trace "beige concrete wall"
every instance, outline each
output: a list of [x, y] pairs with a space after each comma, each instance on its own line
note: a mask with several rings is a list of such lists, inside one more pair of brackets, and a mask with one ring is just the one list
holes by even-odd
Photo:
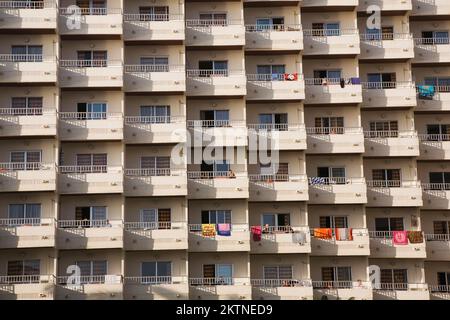
[[203, 264], [233, 264], [233, 278], [246, 278], [250, 277], [250, 259], [248, 253], [233, 252], [229, 253], [221, 252], [223, 253], [189, 253], [189, 278], [203, 278]]
[[118, 91], [64, 91], [61, 95], [61, 105], [60, 112], [77, 112], [77, 103], [83, 102], [90, 103], [94, 102], [99, 103], [107, 103], [107, 112], [116, 113], [123, 113], [123, 94]]
[[363, 82], [367, 82], [367, 75], [370, 73], [396, 73], [396, 81], [398, 82], [409, 81], [413, 81], [412, 77], [411, 66], [409, 62], [404, 62], [390, 63], [385, 61], [382, 63], [360, 63], [360, 77]]
[[1, 142], [2, 150], [0, 154], [0, 162], [10, 162], [10, 152], [17, 151], [41, 151], [41, 162], [48, 164], [55, 164], [57, 160], [57, 146], [55, 140], [51, 139], [8, 139]]
[[52, 59], [53, 61], [58, 55], [58, 38], [56, 35], [46, 34], [15, 34], [14, 36], [8, 35], [0, 35], [0, 54], [11, 54], [11, 46], [16, 45], [42, 45], [42, 53], [44, 61]]
[[335, 58], [333, 59], [308, 59], [303, 68], [304, 70], [304, 75], [305, 79], [314, 78], [314, 70], [341, 70], [342, 77], [347, 78], [355, 77], [359, 77], [359, 67], [357, 58], [341, 58], [339, 59]]
[[56, 213], [57, 209], [56, 205], [57, 199], [56, 195], [53, 193], [37, 192], [39, 193], [11, 193], [4, 196], [0, 198], [0, 219], [8, 218], [8, 208], [10, 204], [34, 204], [39, 203], [41, 206], [41, 218], [46, 219], [56, 219]]
[[0, 96], [0, 108], [4, 108], [11, 107], [12, 99], [14, 97], [42, 97], [43, 101], [43, 108], [55, 109], [56, 112], [59, 102], [59, 90], [55, 87], [43, 87], [7, 87], [2, 90], [2, 94]]
[[415, 39], [416, 38], [421, 38], [422, 36], [422, 31], [449, 31], [450, 29], [450, 21], [441, 20], [435, 19], [431, 19], [433, 20], [423, 21], [410, 21], [409, 25], [412, 33], [413, 33]]
[[66, 60], [77, 60], [77, 51], [84, 50], [107, 50], [107, 60], [118, 60], [123, 61], [123, 42], [119, 40], [65, 40], [61, 42], [61, 59]]
[[448, 211], [442, 210], [421, 210], [421, 220], [422, 230], [427, 234], [432, 234], [434, 233], [434, 229], [433, 222], [436, 221], [448, 221], [450, 224], [450, 215]]
[[140, 106], [153, 105], [169, 105], [170, 107], [171, 116], [185, 116], [186, 112], [186, 104], [185, 97], [180, 95], [150, 96], [125, 96], [125, 116], [140, 116]]
[[352, 281], [368, 281], [369, 276], [368, 263], [368, 259], [365, 257], [334, 257], [330, 259], [330, 257], [311, 257], [310, 259], [311, 277], [313, 281], [322, 281], [322, 267], [351, 267], [352, 273]]
[[302, 60], [300, 54], [284, 54], [282, 55], [263, 55], [247, 56], [247, 59], [245, 61], [245, 69], [247, 74], [257, 74], [257, 65], [285, 65], [285, 69], [286, 73], [303, 73], [302, 68]]
[[410, 158], [392, 159], [387, 158], [383, 159], [364, 159], [364, 175], [367, 180], [373, 180], [372, 175], [372, 169], [401, 169], [400, 179], [404, 181], [408, 181], [417, 180], [417, 166], [415, 158]]
[[135, 222], [140, 221], [140, 213], [142, 209], [157, 208], [161, 209], [166, 208], [171, 208], [171, 222], [187, 222], [187, 203], [184, 197], [168, 197], [164, 198], [152, 197], [140, 197], [138, 198], [125, 198], [125, 222]]
[[408, 283], [413, 284], [425, 283], [425, 276], [424, 261], [417, 259], [369, 259], [369, 263], [372, 265], [378, 265], [382, 269], [407, 269]]
[[199, 14], [212, 12], [217, 13], [227, 13], [227, 18], [230, 20], [243, 20], [243, 9], [242, 5], [240, 1], [228, 1], [224, 2], [219, 1], [209, 2], [197, 2], [189, 3], [189, 6], [186, 6], [186, 20], [195, 19], [199, 19]]
[[299, 280], [310, 279], [309, 260], [308, 255], [304, 254], [277, 254], [275, 255], [252, 255], [250, 259], [251, 261], [251, 279], [264, 279], [264, 266], [292, 266], [293, 278]]
[[201, 50], [189, 51], [186, 56], [186, 69], [199, 69], [199, 61], [210, 60], [228, 60], [228, 70], [235, 71], [245, 71], [244, 54], [243, 50], [239, 49], [234, 50]]
[[363, 177], [363, 163], [361, 155], [340, 155], [320, 156], [316, 156], [308, 155], [306, 159], [306, 169], [308, 176], [312, 177], [317, 176], [317, 167], [346, 167], [346, 176], [349, 178], [358, 178]]
[[169, 6], [169, 14], [172, 15], [183, 14], [184, 10], [184, 6], [179, 4], [181, 3], [177, 0], [154, 0], [150, 3], [145, 0], [129, 0], [124, 2], [123, 6], [124, 10], [124, 13], [129, 14], [139, 14], [139, 6]]
[[245, 110], [245, 100], [240, 98], [232, 99], [215, 99], [211, 98], [213, 99], [201, 100], [202, 99], [196, 100], [192, 99], [188, 100], [187, 113], [187, 120], [201, 120], [201, 110], [229, 110], [229, 115], [230, 121], [245, 121], [246, 117]]
[[343, 106], [338, 108], [332, 107], [307, 107], [305, 115], [305, 123], [306, 127], [315, 127], [315, 117], [344, 117], [344, 127], [354, 128], [361, 126], [361, 119], [360, 110], [358, 106]]
[[59, 220], [75, 220], [75, 213], [76, 207], [89, 206], [107, 206], [107, 220], [123, 220], [123, 214], [124, 210], [123, 199], [121, 196], [113, 195], [93, 195], [73, 196], [65, 195], [60, 197], [60, 203]]
[[311, 208], [312, 206], [307, 207], [305, 203], [299, 202], [269, 202], [261, 203], [253, 202], [249, 204], [249, 224], [252, 226], [259, 225], [261, 224], [262, 214], [267, 213], [290, 213], [290, 218], [291, 226], [297, 227], [302, 226], [308, 225], [308, 216], [307, 209]]
[[231, 224], [248, 224], [248, 214], [247, 201], [245, 200], [190, 200], [188, 206], [188, 218], [189, 224], [201, 224], [201, 210], [231, 210]]
[[164, 261], [168, 261], [172, 263], [172, 277], [187, 277], [187, 255], [186, 251], [173, 251], [155, 251], [151, 252], [147, 251], [127, 252], [125, 256], [125, 277], [132, 277], [141, 276], [141, 266], [142, 262]]
[[[393, 27], [394, 31], [394, 33], [409, 33], [409, 22], [407, 16], [397, 15], [390, 16], [382, 15], [381, 18], [381, 26], [384, 27]], [[360, 32], [360, 34], [366, 34], [367, 30], [366, 26], [367, 22], [367, 18], [363, 17], [359, 18], [358, 19], [358, 28]]]
[[309, 226], [314, 227], [320, 227], [320, 216], [346, 216], [348, 220], [348, 224], [350, 228], [366, 228], [366, 221], [365, 210], [364, 206], [360, 205], [314, 205], [308, 207]]
[[76, 165], [76, 155], [79, 154], [102, 153], [107, 153], [107, 162], [108, 166], [123, 166], [123, 145], [119, 142], [108, 142], [105, 141], [101, 142], [93, 142], [85, 143], [81, 142], [67, 143], [61, 143], [61, 151], [63, 154], [64, 163], [59, 165]]
[[[299, 175], [306, 174], [305, 154], [304, 151], [280, 151], [279, 154], [277, 163], [288, 163], [288, 175]], [[249, 174], [260, 174], [261, 170], [260, 165], [256, 164], [249, 164], [248, 169]]]
[[256, 24], [256, 20], [259, 18], [267, 18], [272, 17], [270, 18], [283, 17], [284, 19], [284, 23], [290, 25], [301, 24], [301, 20], [300, 11], [298, 7], [294, 6], [289, 6], [287, 5], [282, 7], [269, 7], [265, 8], [251, 7], [244, 9], [244, 17], [246, 25]]
[[438, 284], [437, 277], [437, 272], [445, 272], [449, 273], [450, 271], [450, 264], [447, 262], [429, 262], [427, 261], [424, 263], [425, 267], [425, 273], [426, 271], [425, 278], [425, 282], [430, 285], [436, 285]]
[[40, 259], [40, 275], [55, 275], [55, 269], [54, 269], [56, 253], [54, 249], [48, 248], [41, 248], [39, 249], [22, 249], [2, 250], [0, 257], [0, 275], [7, 275], [7, 271], [8, 261], [21, 260], [31, 260]]
[[110, 250], [73, 250], [61, 251], [59, 252], [58, 267], [58, 276], [65, 276], [69, 275], [66, 272], [68, 266], [73, 265], [78, 261], [107, 260], [107, 275], [123, 275], [123, 271], [122, 262], [123, 253], [121, 249], [116, 250], [112, 249]]
[[[106, 3], [106, 7], [109, 8], [114, 8], [114, 9], [118, 8], [122, 8], [122, 0], [108, 0]], [[73, 0], [60, 0], [59, 5], [60, 8], [65, 8], [70, 6], [71, 5], [75, 5], [77, 1]]]
[[136, 46], [127, 46], [125, 49], [125, 65], [136, 65], [140, 64], [140, 57], [168, 57], [169, 65], [185, 65], [185, 51], [184, 46], [180, 45], [140, 45]]
[[450, 124], [450, 115], [445, 114], [441, 114], [435, 113], [437, 114], [419, 114], [415, 115], [415, 117], [416, 127], [419, 134], [427, 134], [427, 125], [430, 124]]
[[339, 22], [341, 29], [357, 29], [356, 11], [350, 11], [346, 12], [342, 11], [332, 12], [322, 12], [302, 12], [302, 24], [304, 30], [308, 29], [312, 29], [312, 23], [335, 23]]
[[259, 123], [259, 114], [268, 113], [288, 113], [288, 123], [297, 124], [304, 123], [304, 110], [302, 102], [294, 102], [290, 103], [284, 102], [272, 102], [270, 103], [247, 103], [246, 107], [247, 119], [247, 124], [255, 124]]
[[404, 229], [407, 230], [413, 231], [417, 230], [421, 230], [421, 214], [419, 208], [366, 208], [367, 226], [370, 231], [375, 231], [375, 218], [403, 217]]
[[365, 131], [370, 131], [370, 122], [379, 121], [398, 121], [398, 131], [406, 131], [415, 130], [414, 121], [414, 113], [412, 109], [410, 110], [404, 110], [398, 111], [394, 110], [384, 111], [385, 110], [379, 111], [380, 110], [372, 111], [368, 111], [366, 110], [361, 112], [362, 121], [362, 125]]

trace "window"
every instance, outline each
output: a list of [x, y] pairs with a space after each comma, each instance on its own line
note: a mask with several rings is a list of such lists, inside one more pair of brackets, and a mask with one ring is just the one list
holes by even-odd
[[7, 275], [13, 278], [11, 282], [16, 283], [40, 283], [40, 260], [36, 259], [34, 260], [18, 260], [8, 261], [7, 268]]
[[384, 218], [375, 218], [375, 230], [378, 231], [382, 232], [384, 231], [388, 232], [395, 231], [404, 231], [404, 222], [402, 217], [396, 217], [386, 218], [382, 217]]
[[141, 174], [148, 176], [170, 176], [170, 157], [166, 156], [145, 156], [141, 158], [140, 163], [142, 171]]
[[277, 164], [270, 163], [266, 164], [260, 164], [260, 174], [264, 180], [283, 181], [289, 181], [289, 164], [287, 163], [279, 163]]
[[342, 117], [316, 117], [315, 120], [315, 133], [318, 134], [344, 134], [344, 118]]
[[323, 85], [326, 81], [327, 85], [329, 83], [333, 84], [334, 83], [340, 83], [342, 76], [342, 71], [340, 70], [314, 70], [314, 75], [313, 84], [316, 85]]
[[204, 224], [231, 224], [232, 218], [232, 211], [230, 210], [202, 210], [201, 215], [201, 223]]
[[83, 15], [106, 15], [107, 13], [107, 9], [106, 0], [77, 0], [76, 3], [77, 6], [80, 7], [82, 16]]
[[229, 126], [229, 110], [201, 110], [200, 113], [201, 118], [203, 127], [225, 127]]
[[142, 118], [142, 122], [145, 123], [155, 124], [160, 123], [170, 123], [170, 106], [166, 105], [151, 105], [149, 106], [140, 106], [140, 115]]
[[315, 36], [341, 36], [340, 23], [313, 23], [312, 26], [312, 35]]
[[13, 163], [12, 170], [39, 170], [41, 167], [41, 151], [11, 151], [10, 154], [10, 162]]
[[450, 290], [450, 272], [437, 272], [437, 282], [439, 287], [437, 291], [444, 292], [449, 292]]
[[172, 267], [172, 263], [168, 261], [154, 261], [150, 262], [141, 262], [141, 274], [142, 278], [141, 283], [148, 284], [171, 283]]
[[322, 281], [327, 282], [339, 282], [337, 283], [327, 283], [323, 284], [324, 287], [328, 287], [333, 286], [331, 287], [346, 288], [352, 288], [352, 276], [351, 267], [347, 266], [343, 266], [341, 267], [322, 267], [321, 272], [322, 270]]
[[206, 280], [205, 284], [218, 285], [233, 285], [233, 265], [229, 264], [207, 264], [203, 266], [203, 276]]
[[399, 169], [373, 169], [372, 172], [373, 186], [376, 187], [401, 187], [401, 170]]
[[42, 62], [43, 60], [43, 49], [42, 45], [13, 45], [11, 47], [12, 61], [17, 62]]
[[200, 13], [199, 16], [199, 26], [228, 26], [227, 15], [226, 13]]
[[447, 31], [423, 31], [422, 34], [422, 44], [430, 44], [434, 45], [445, 44], [449, 44], [449, 32]]
[[285, 65], [257, 65], [257, 79], [255, 80], [262, 81], [283, 81], [286, 70]]
[[106, 119], [107, 115], [107, 104], [105, 103], [77, 103], [77, 118], [83, 120], [95, 120]]
[[430, 172], [429, 174], [430, 188], [432, 190], [450, 190], [450, 172]]
[[80, 268], [81, 274], [80, 284], [86, 284], [105, 283], [105, 277], [107, 274], [107, 260], [95, 260], [93, 261], [76, 261], [76, 265]]
[[13, 115], [42, 115], [43, 101], [43, 97], [11, 97], [11, 111]]
[[322, 184], [346, 184], [346, 171], [344, 167], [318, 167], [317, 170], [317, 176], [324, 179], [321, 180]]
[[[210, 178], [217, 177], [232, 177], [231, 172], [230, 165], [227, 160], [216, 160], [218, 161], [214, 161], [210, 164], [206, 163], [207, 162], [202, 162], [201, 166], [201, 170], [204, 174], [204, 177]], [[213, 174], [208, 174], [211, 172]]]
[[25, 204], [9, 204], [8, 209], [8, 218], [13, 219], [10, 223], [10, 225], [40, 225], [41, 213], [41, 204], [31, 203], [27, 203]]
[[140, 213], [140, 222], [144, 224], [146, 229], [171, 229], [171, 209], [162, 209], [152, 208], [150, 209], [142, 209]]
[[367, 76], [368, 80], [367, 89], [395, 89], [396, 87], [396, 74], [394, 73], [371, 73]]
[[407, 290], [408, 279], [407, 274], [407, 269], [381, 269], [380, 272], [381, 278], [380, 276], [381, 288], [384, 289], [403, 290]]
[[273, 231], [286, 231], [291, 232], [290, 228], [286, 228], [286, 227], [290, 227], [290, 214], [288, 213], [263, 213], [261, 216], [261, 224], [263, 227], [263, 232], [265, 233], [269, 233]]
[[450, 139], [450, 124], [430, 124], [428, 125], [427, 126], [427, 136], [428, 134], [427, 140], [432, 141], [449, 141]]
[[[267, 280], [292, 280], [293, 278], [293, 267], [291, 266], [263, 266], [263, 271], [264, 279]], [[285, 283], [288, 285], [291, 283], [289, 281]]]
[[434, 234], [443, 235], [449, 235], [450, 233], [450, 221], [433, 221], [433, 228]]
[[370, 130], [369, 135], [370, 138], [387, 138], [398, 137], [398, 121], [373, 121], [369, 123]]
[[139, 6], [140, 21], [169, 21], [169, 7], [167, 6]]
[[393, 40], [394, 38], [394, 30], [393, 26], [385, 26], [380, 29], [366, 29], [366, 40]]
[[169, 58], [167, 57], [141, 57], [140, 59], [141, 71], [148, 72], [169, 72]]
[[348, 217], [346, 216], [320, 216], [320, 228], [348, 228]]
[[259, 122], [258, 129], [261, 130], [266, 130], [287, 131], [288, 129], [288, 114], [286, 113], [274, 113], [270, 114], [259, 114], [258, 119], [259, 117]]
[[107, 173], [107, 153], [96, 153], [94, 154], [76, 154], [76, 162], [79, 167], [77, 172], [84, 173]]
[[267, 18], [257, 18], [256, 21], [256, 28], [252, 30], [251, 28], [250, 31], [259, 31], [274, 30], [279, 31], [284, 30], [284, 17], [269, 17]]
[[199, 75], [200, 77], [221, 76], [228, 76], [228, 61], [222, 60], [224, 61], [199, 61]]
[[75, 207], [75, 220], [82, 221], [81, 226], [88, 228], [89, 227], [104, 227], [108, 224], [107, 217], [107, 206], [91, 206], [89, 207]]
[[437, 87], [437, 91], [440, 92], [450, 92], [450, 77], [425, 77], [424, 80], [425, 85], [429, 86], [433, 86]]
[[77, 66], [80, 67], [106, 67], [107, 65], [107, 51], [103, 50], [90, 50], [86, 51], [77, 51]]

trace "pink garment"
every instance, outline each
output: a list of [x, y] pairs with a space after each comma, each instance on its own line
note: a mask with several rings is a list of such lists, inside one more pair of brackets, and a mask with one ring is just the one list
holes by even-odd
[[225, 236], [230, 236], [231, 234], [231, 225], [227, 223], [223, 224], [218, 224], [217, 227], [218, 231], [218, 235]]
[[407, 232], [405, 231], [393, 231], [393, 241], [394, 245], [407, 245], [408, 243]]

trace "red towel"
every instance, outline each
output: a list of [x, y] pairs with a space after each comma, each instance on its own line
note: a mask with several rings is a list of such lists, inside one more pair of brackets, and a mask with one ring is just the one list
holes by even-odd
[[393, 244], [398, 245], [407, 245], [408, 243], [407, 232], [405, 231], [393, 231]]
[[251, 228], [251, 232], [253, 236], [253, 240], [256, 241], [261, 241], [262, 230], [261, 226], [252, 226]]

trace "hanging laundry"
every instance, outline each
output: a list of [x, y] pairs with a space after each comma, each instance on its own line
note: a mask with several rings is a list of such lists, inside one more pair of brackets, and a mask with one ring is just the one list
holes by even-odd
[[396, 245], [407, 245], [408, 243], [407, 232], [405, 231], [393, 231], [393, 244]]
[[306, 242], [306, 235], [305, 233], [300, 231], [295, 231], [297, 232], [292, 233], [292, 241], [295, 243], [299, 243], [297, 244], [304, 245]]
[[434, 97], [435, 93], [435, 88], [434, 86], [430, 86], [420, 85], [417, 87], [419, 98], [422, 99], [431, 99]]
[[287, 73], [285, 74], [284, 75], [284, 80], [289, 81], [297, 81], [298, 79], [298, 73]]
[[262, 227], [260, 226], [252, 226], [251, 229], [252, 236], [254, 241], [261, 241], [262, 235]]
[[327, 86], [328, 84], [327, 79], [325, 78], [322, 79], [322, 84], [323, 86]]
[[423, 232], [419, 231], [407, 231], [407, 237], [410, 243], [414, 244], [415, 243], [423, 243], [424, 241]]
[[346, 82], [345, 84], [345, 80], [346, 79], [342, 78], [340, 80], [340, 86], [341, 88], [345, 88]]
[[224, 223], [226, 224], [218, 224], [217, 227], [217, 234], [221, 236], [231, 236], [231, 225], [228, 223]]
[[324, 239], [332, 239], [332, 229], [330, 228], [315, 228], [313, 233], [315, 238]]
[[202, 231], [202, 236], [205, 237], [215, 237], [216, 233], [216, 228], [215, 224], [203, 224], [201, 225]]
[[352, 77], [351, 80], [351, 84], [354, 85], [360, 85], [361, 83], [361, 81], [359, 77]]
[[336, 228], [335, 230], [335, 234], [336, 240], [341, 241], [353, 241], [352, 228]]

